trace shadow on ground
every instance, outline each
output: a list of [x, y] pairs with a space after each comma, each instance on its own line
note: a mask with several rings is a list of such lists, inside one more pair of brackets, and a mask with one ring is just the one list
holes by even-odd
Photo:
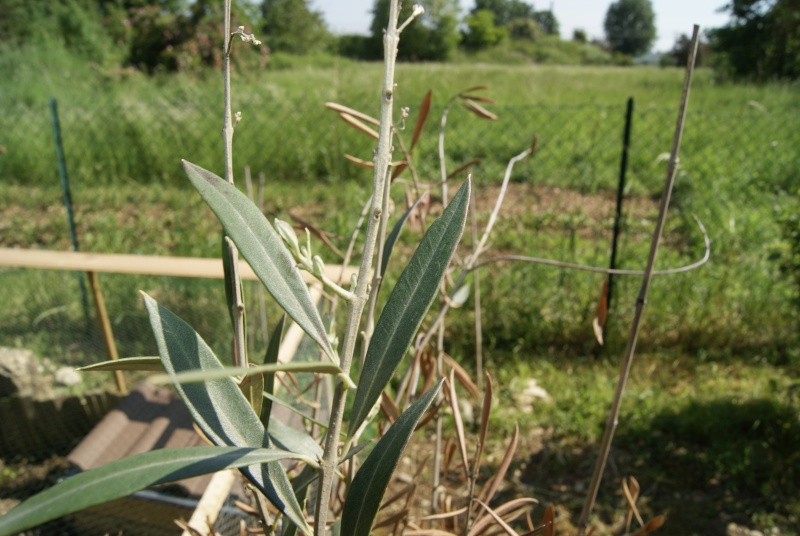
[[[657, 534], [706, 535], [725, 534], [726, 526], [731, 522], [762, 530], [778, 527], [782, 536], [800, 534], [800, 406], [795, 398], [780, 403], [773, 400], [757, 399], [741, 403], [733, 399], [719, 399], [705, 402], [692, 402], [660, 413], [648, 420], [632, 420], [636, 426], [626, 426], [624, 417], [615, 437], [614, 446], [598, 500], [597, 518], [604, 529], [619, 532], [624, 503], [621, 491], [621, 478], [633, 474], [641, 484], [642, 494], [639, 503], [644, 519], [664, 513], [668, 522]], [[556, 439], [549, 441], [524, 464], [521, 480], [542, 503], [552, 502], [569, 512], [572, 523], [577, 521], [596, 455], [596, 447], [566, 444]], [[568, 521], [564, 519], [565, 533], [569, 533]]]

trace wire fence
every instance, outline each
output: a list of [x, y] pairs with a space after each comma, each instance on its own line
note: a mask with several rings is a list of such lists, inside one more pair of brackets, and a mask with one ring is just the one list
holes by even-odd
[[[221, 126], [214, 102], [193, 99], [182, 102], [140, 102], [129, 96], [100, 98], [85, 103], [59, 100], [59, 114], [70, 177], [74, 184], [110, 184], [119, 182], [184, 184], [178, 160], [184, 158], [208, 169], [218, 170], [222, 152]], [[525, 180], [588, 190], [615, 189], [626, 103], [613, 106], [589, 104], [569, 106], [524, 105], [491, 106], [499, 121], [480, 120], [461, 108], [449, 114], [445, 146], [449, 170], [477, 157], [483, 160], [475, 172], [478, 181], [498, 181], [508, 159], [527, 147], [535, 133], [539, 141], [536, 163]], [[345, 152], [370, 161], [374, 141], [344, 124], [321, 103], [309, 103], [301, 98], [272, 99], [253, 92], [233, 104], [244, 116], [235, 133], [236, 168], [246, 165], [275, 181], [340, 181], [363, 175], [363, 171], [341, 158]], [[790, 187], [798, 170], [799, 115], [768, 111], [746, 104], [738, 113], [719, 113], [690, 108], [682, 151], [682, 168], [699, 180], [725, 180], [740, 184], [755, 180], [764, 181], [774, 187]], [[52, 118], [46, 102], [7, 107], [0, 116], [5, 153], [0, 160], [1, 180], [27, 184], [52, 184], [57, 180]], [[629, 180], [644, 192], [654, 193], [660, 189], [663, 168], [658, 157], [670, 151], [676, 111], [668, 107], [635, 108]], [[438, 121], [444, 107], [433, 105], [425, 132], [414, 154], [423, 179], [438, 179]], [[374, 106], [356, 102], [343, 104], [375, 115]], [[408, 123], [416, 119], [413, 108]]]
[[[147, 185], [184, 185], [180, 157], [219, 172], [223, 145], [214, 96], [182, 102], [139, 102], [133, 97], [107, 96], [82, 102], [59, 100], [59, 116], [68, 173], [73, 188], [124, 183]], [[616, 106], [589, 104], [570, 106], [492, 106], [500, 120], [481, 120], [460, 107], [449, 114], [445, 146], [448, 170], [480, 157], [481, 161], [473, 170], [478, 185], [496, 183], [502, 176], [508, 159], [528, 147], [534, 134], [538, 140], [534, 164], [519, 167], [511, 180], [574, 189], [584, 192], [613, 191], [617, 186], [626, 106], [623, 101]], [[796, 191], [800, 166], [800, 116], [747, 106], [737, 113], [724, 114], [691, 108], [685, 130], [676, 202], [691, 210], [704, 209], [715, 218], [709, 199], [730, 204], [747, 201], [754, 191]], [[255, 172], [264, 171], [270, 181], [326, 181], [332, 184], [364, 177], [364, 171], [343, 159], [344, 152], [370, 161], [374, 141], [345, 124], [321, 103], [310, 104], [301, 98], [271, 98], [254, 93], [233, 104], [244, 115], [235, 132], [236, 169], [248, 164]], [[0, 271], [0, 346], [29, 348], [52, 365], [80, 366], [107, 359], [93, 310], [83, 303], [77, 273], [12, 269]], [[229, 354], [231, 337], [222, 284], [214, 281], [177, 278], [103, 274], [101, 280], [120, 356], [153, 355], [157, 352], [137, 290], [143, 289], [180, 314], [203, 335], [221, 357]], [[52, 119], [47, 103], [32, 102], [4, 108], [0, 114], [0, 182], [49, 187], [59, 182]], [[634, 108], [626, 193], [650, 196], [660, 193], [664, 171], [663, 156], [670, 151], [676, 110], [666, 107]], [[565, 334], [576, 330], [566, 324], [586, 323], [586, 304], [597, 296], [571, 275], [557, 274], [536, 282], [517, 270], [509, 279], [530, 288], [554, 284], [565, 291], [540, 303], [546, 312], [504, 312], [509, 321], [550, 322]], [[428, 126], [413, 154], [421, 179], [427, 182], [438, 181], [438, 126], [444, 107], [433, 105]], [[256, 355], [264, 351], [263, 326], [279, 316], [272, 305], [262, 317], [254, 288], [247, 293], [250, 349]], [[684, 279], [678, 299], [702, 295], [713, 306], [714, 300]], [[111, 377], [86, 377], [83, 389], [107, 387]], [[501, 283], [490, 280], [486, 302], [510, 300], [499, 289], [493, 298], [490, 290]], [[724, 226], [708, 226], [712, 239], [725, 244]], [[374, 105], [343, 101], [348, 106], [375, 115]], [[409, 137], [417, 111], [411, 110], [403, 136]], [[19, 453], [40, 462], [50, 451]], [[0, 486], [0, 501], [20, 487]], [[603, 257], [605, 244], [592, 254]], [[683, 322], [680, 314], [674, 314], [676, 325]]]
[[[183, 101], [138, 102], [135, 97], [95, 94], [80, 101], [61, 100], [58, 104], [60, 128], [71, 186], [79, 189], [124, 183], [142, 185], [185, 184], [178, 160], [183, 157], [211, 170], [219, 170], [223, 145], [217, 114], [212, 113], [218, 95], [194, 96]], [[444, 147], [449, 171], [477, 157], [482, 160], [473, 170], [478, 185], [499, 181], [509, 158], [529, 146], [534, 133], [539, 141], [532, 165], [519, 166], [511, 180], [574, 189], [584, 192], [613, 191], [617, 186], [626, 103], [616, 106], [589, 104], [566, 106], [491, 106], [499, 121], [481, 120], [459, 106], [450, 111]], [[722, 218], [711, 205], [747, 202], [755, 191], [791, 191], [797, 188], [800, 165], [800, 115], [768, 111], [750, 104], [737, 113], [714, 113], [690, 107], [681, 154], [681, 176], [676, 187], [676, 204]], [[344, 123], [321, 103], [309, 103], [301, 97], [274, 96], [266, 92], [246, 94], [233, 105], [244, 115], [235, 136], [236, 169], [247, 164], [256, 172], [264, 171], [270, 181], [305, 183], [316, 181], [341, 182], [364, 177], [365, 171], [342, 158], [345, 152], [369, 161], [374, 141]], [[86, 355], [102, 356], [102, 347], [90, 332], [74, 275], [10, 270], [1, 272], [0, 301], [21, 305], [0, 316], [0, 345], [45, 348], [65, 364], [85, 364]], [[27, 102], [5, 107], [0, 114], [1, 133], [0, 178], [3, 182], [50, 187], [58, 183], [53, 117], [46, 102]], [[634, 107], [625, 193], [654, 196], [660, 192], [665, 165], [663, 161], [671, 146], [675, 109], [652, 107]], [[103, 278], [122, 355], [145, 355], [155, 353], [151, 340], [136, 333], [149, 331], [143, 314], [132, 320], [128, 317], [136, 307], [116, 301], [122, 292], [136, 304], [136, 289], [160, 286], [167, 281], [114, 275]], [[195, 320], [213, 336], [221, 329], [208, 319], [218, 318], [221, 327], [227, 324], [224, 311], [208, 314], [203, 308], [225, 300], [209, 298], [213, 282], [171, 280], [168, 295], [197, 311]], [[433, 105], [427, 127], [414, 151], [415, 164], [423, 181], [438, 181], [438, 126], [444, 107]], [[708, 225], [711, 238], [724, 243], [724, 226]], [[409, 138], [417, 112], [412, 108], [408, 119], [402, 136]], [[375, 114], [374, 106], [344, 101], [346, 106]], [[42, 289], [36, 296], [21, 295], [18, 289]]]
[[[95, 96], [88, 102], [59, 101], [59, 122], [71, 185], [78, 189], [125, 183], [146, 185], [184, 184], [179, 157], [217, 171], [223, 149], [217, 114], [211, 113], [217, 95], [174, 101], [138, 102], [133, 96]], [[527, 148], [534, 133], [538, 140], [535, 159], [531, 165], [519, 166], [511, 180], [574, 189], [584, 192], [613, 191], [617, 186], [626, 106], [624, 102], [615, 107], [590, 104], [567, 106], [491, 106], [499, 121], [481, 120], [459, 106], [449, 112], [445, 149], [449, 171], [477, 157], [482, 161], [473, 170], [478, 185], [499, 181], [509, 158]], [[772, 112], [751, 104], [735, 115], [691, 109], [685, 129], [675, 202], [691, 211], [706, 211], [705, 216], [723, 218], [711, 205], [746, 203], [756, 190], [789, 191], [797, 188], [800, 168], [800, 115]], [[244, 115], [236, 130], [235, 147], [237, 169], [246, 164], [257, 172], [263, 170], [270, 181], [326, 181], [333, 183], [364, 177], [365, 171], [342, 158], [345, 152], [369, 161], [374, 141], [347, 125], [323, 105], [298, 98], [268, 96], [267, 92], [247, 94], [233, 105]], [[27, 347], [45, 352], [60, 364], [77, 365], [104, 358], [104, 351], [87, 313], [75, 274], [7, 270], [0, 273], [0, 300], [11, 305], [0, 317], [0, 346]], [[195, 318], [189, 318], [211, 338], [227, 346], [225, 310], [208, 309], [224, 301], [215, 282], [109, 275], [102, 278], [121, 355], [151, 355], [155, 352], [144, 312], [136, 297], [138, 288], [171, 289], [156, 291]], [[0, 114], [1, 146], [0, 181], [49, 187], [59, 182], [52, 115], [47, 103], [29, 102], [7, 107]], [[658, 195], [663, 181], [664, 157], [671, 147], [675, 111], [665, 107], [634, 107], [625, 194]], [[438, 125], [444, 107], [433, 105], [426, 129], [413, 155], [422, 181], [437, 182], [439, 174]], [[715, 226], [708, 223], [710, 237], [725, 245], [724, 225]], [[409, 138], [417, 113], [412, 108], [402, 136]], [[373, 114], [370, 106], [345, 101], [345, 105]], [[35, 296], [20, 292], [38, 288]]]

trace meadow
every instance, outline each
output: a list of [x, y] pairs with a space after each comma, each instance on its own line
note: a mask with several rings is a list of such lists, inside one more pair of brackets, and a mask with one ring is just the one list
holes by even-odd
[[[693, 272], [656, 278], [650, 293], [631, 387], [625, 401], [611, 473], [601, 495], [600, 519], [612, 525], [622, 503], [615, 479], [633, 472], [642, 483], [648, 512], [669, 515], [663, 534], [710, 534], [732, 521], [762, 528], [779, 526], [784, 534], [798, 534], [800, 507], [798, 441], [798, 290], [787, 267], [790, 254], [782, 221], [797, 213], [800, 163], [800, 93], [794, 85], [737, 85], [719, 82], [709, 70], [699, 71], [693, 84], [678, 180], [658, 268], [677, 267], [702, 257], [702, 237], [690, 218], [697, 214], [711, 238], [711, 261]], [[34, 48], [0, 53], [0, 146], [0, 246], [68, 249], [69, 241], [58, 185], [47, 97], [58, 99], [81, 248], [86, 251], [205, 256], [219, 255], [219, 227], [209, 210], [189, 190], [178, 164], [180, 157], [217, 170], [221, 159], [218, 113], [222, 85], [216, 73], [145, 76], [134, 71], [109, 71], [80, 62], [63, 51]], [[607, 266], [626, 99], [634, 96], [635, 111], [619, 266], [638, 269], [644, 263], [665, 171], [660, 155], [669, 151], [683, 74], [680, 70], [654, 68], [464, 65], [400, 65], [397, 103], [410, 108], [410, 123], [426, 90], [434, 90], [431, 118], [414, 156], [423, 183], [437, 182], [437, 122], [449, 97], [471, 86], [487, 85], [498, 120], [489, 123], [455, 107], [448, 119], [446, 149], [450, 171], [477, 156], [483, 160], [473, 170], [481, 224], [485, 224], [505, 163], [538, 136], [537, 155], [516, 167], [505, 212], [498, 223], [493, 251]], [[520, 490], [562, 507], [565, 528], [591, 472], [592, 446], [601, 432], [639, 284], [636, 278], [617, 279], [604, 348], [597, 347], [590, 327], [603, 280], [601, 276], [529, 264], [495, 264], [482, 277], [485, 356], [505, 401], [495, 414], [495, 430], [509, 430], [517, 420], [525, 432], [512, 493]], [[327, 57], [301, 60], [277, 56], [269, 69], [236, 74], [234, 108], [244, 112], [235, 137], [236, 165], [266, 173], [265, 212], [289, 220], [289, 211], [324, 231], [343, 250], [367, 195], [370, 173], [343, 160], [344, 152], [369, 160], [372, 143], [323, 106], [331, 100], [377, 116], [380, 66]], [[75, 365], [102, 359], [100, 350], [86, 351], [73, 343], [84, 322], [74, 275], [10, 270], [1, 272], [0, 345], [31, 347], [40, 355]], [[108, 275], [101, 278], [123, 355], [149, 355], [155, 350], [135, 290], [146, 288], [224, 350], [227, 313], [210, 304], [219, 304], [223, 289], [216, 283]], [[457, 310], [449, 326], [448, 351], [469, 369], [473, 359], [472, 313]], [[554, 397], [529, 409], [521, 394], [532, 377]], [[410, 230], [399, 253], [406, 259], [418, 237]], [[398, 208], [403, 204], [404, 187], [397, 183], [391, 194]], [[337, 262], [337, 255], [317, 244], [327, 262]]]

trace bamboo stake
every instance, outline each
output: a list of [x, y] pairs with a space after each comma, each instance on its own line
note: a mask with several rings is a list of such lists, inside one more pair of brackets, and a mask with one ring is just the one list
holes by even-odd
[[698, 42], [699, 26], [694, 24], [690, 53], [687, 64], [680, 107], [674, 135], [672, 149], [655, 229], [653, 233], [649, 255], [637, 302], [615, 394], [607, 421], [598, 457], [585, 503], [578, 524], [578, 536], [583, 536], [595, 502], [615, 431], [617, 426], [622, 397], [629, 376], [647, 294], [652, 276], [659, 243], [663, 230], [669, 205], [678, 162], [678, 157], [686, 113]]
[[[98, 317], [98, 321], [100, 325], [107, 354], [110, 360], [116, 360], [119, 358], [115, 343], [111, 324], [107, 312], [96, 271], [88, 271], [87, 273]], [[128, 392], [122, 371], [114, 370], [115, 383], [120, 394], [124, 395]]]

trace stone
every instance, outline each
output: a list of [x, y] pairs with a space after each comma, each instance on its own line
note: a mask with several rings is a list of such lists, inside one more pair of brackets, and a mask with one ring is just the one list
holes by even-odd
[[25, 349], [0, 347], [0, 397], [14, 396], [31, 397], [39, 399], [49, 397], [51, 393], [49, 383], [42, 371], [36, 357], [32, 351]]
[[54, 375], [56, 383], [63, 386], [73, 386], [82, 383], [83, 379], [80, 373], [71, 367], [63, 366], [56, 370]]

